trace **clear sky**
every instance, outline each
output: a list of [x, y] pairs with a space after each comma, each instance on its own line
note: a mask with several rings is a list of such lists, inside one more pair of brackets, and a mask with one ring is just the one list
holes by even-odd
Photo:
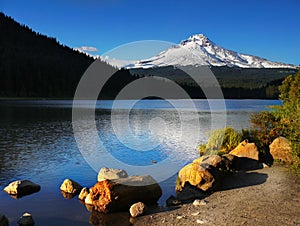
[[162, 40], [177, 43], [193, 34], [203, 33], [218, 45], [236, 51], [263, 57], [271, 60], [300, 65], [300, 0], [184, 0], [72, 0], [0, 0], [0, 11], [12, 17], [19, 22], [27, 25], [36, 31], [56, 38], [60, 42], [71, 47], [89, 46], [97, 48], [96, 54], [101, 54], [122, 44], [142, 40]]

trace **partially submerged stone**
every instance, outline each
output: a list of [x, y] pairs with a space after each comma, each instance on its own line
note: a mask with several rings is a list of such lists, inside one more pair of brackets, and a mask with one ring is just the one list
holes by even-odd
[[173, 206], [180, 205], [182, 202], [172, 195], [166, 200], [166, 205], [169, 206]]
[[93, 204], [96, 210], [105, 213], [110, 212], [114, 212], [124, 210], [128, 210], [132, 204], [138, 202], [142, 202], [148, 205], [156, 204], [158, 200], [162, 195], [162, 191], [160, 187], [156, 181], [150, 176], [146, 175], [147, 176], [131, 176], [131, 177], [114, 180], [106, 180], [98, 182], [90, 189], [90, 193]]
[[98, 174], [98, 181], [101, 181], [107, 179], [112, 180], [114, 179], [127, 178], [128, 176], [127, 172], [123, 170], [119, 169], [107, 168], [103, 167], [105, 168], [101, 168]]
[[21, 226], [33, 226], [35, 223], [31, 214], [29, 213], [24, 213], [20, 219], [19, 219], [17, 223]]
[[146, 205], [142, 202], [137, 202], [139, 203], [134, 203], [130, 208], [129, 210], [130, 214], [132, 217], [136, 217], [143, 214], [146, 210]]
[[86, 197], [84, 201], [85, 203], [85, 204], [89, 205], [93, 205], [93, 201], [91, 195], [91, 193], [89, 193]]
[[60, 190], [66, 193], [75, 195], [80, 193], [81, 189], [82, 191], [82, 186], [78, 183], [70, 179], [65, 179], [61, 185], [60, 188]]
[[0, 226], [9, 226], [9, 222], [7, 217], [4, 215], [0, 214]]
[[85, 187], [83, 188], [82, 189], [78, 197], [78, 199], [84, 201], [88, 195], [89, 193], [89, 189]]
[[4, 189], [4, 191], [13, 196], [17, 197], [17, 198], [31, 194], [37, 192], [41, 189], [40, 185], [34, 183], [28, 180], [19, 180], [12, 182], [7, 186]]

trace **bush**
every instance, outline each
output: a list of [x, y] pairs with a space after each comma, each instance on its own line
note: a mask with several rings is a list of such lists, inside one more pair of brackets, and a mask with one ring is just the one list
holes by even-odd
[[287, 77], [279, 88], [280, 94], [280, 98], [284, 104], [281, 106], [273, 106], [273, 111], [269, 112], [265, 111], [254, 114], [251, 118], [252, 130], [256, 137], [258, 146], [266, 151], [268, 149], [271, 142], [277, 137], [282, 136], [286, 137], [291, 143], [293, 154], [295, 157], [295, 161], [292, 165], [292, 168], [299, 172], [300, 172], [300, 70], [296, 75], [292, 75]]
[[233, 128], [229, 127], [225, 127], [227, 128], [218, 129], [213, 131], [209, 134], [209, 138], [208, 142], [204, 145], [205, 144], [201, 144], [199, 147], [200, 153], [202, 156], [204, 153], [217, 154], [215, 153], [221, 154], [225, 154], [229, 152], [233, 149], [241, 142], [242, 138], [242, 134]]

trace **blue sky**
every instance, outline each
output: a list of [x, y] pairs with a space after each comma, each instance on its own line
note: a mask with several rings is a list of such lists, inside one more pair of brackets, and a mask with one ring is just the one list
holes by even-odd
[[299, 17], [300, 1], [296, 0], [194, 0], [177, 1], [155, 0], [150, 1], [136, 0], [0, 0], [0, 10], [21, 23], [27, 25], [36, 31], [56, 38], [60, 42], [71, 47], [92, 46], [99, 50], [94, 54], [101, 54], [122, 44], [142, 40], [162, 40], [177, 43], [193, 34], [202, 33], [209, 37], [215, 43], [225, 48], [240, 52], [260, 56], [271, 60], [300, 65], [300, 21]]

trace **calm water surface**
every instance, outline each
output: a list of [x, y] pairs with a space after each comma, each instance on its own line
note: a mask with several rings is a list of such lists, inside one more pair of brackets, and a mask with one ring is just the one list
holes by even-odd
[[[19, 217], [25, 212], [31, 212], [37, 225], [92, 225], [88, 222], [95, 222], [94, 216], [76, 198], [66, 200], [59, 191], [59, 186], [65, 178], [70, 178], [89, 188], [96, 182], [97, 173], [85, 160], [78, 149], [74, 136], [72, 126], [72, 101], [0, 101], [0, 181], [1, 191], [11, 181], [19, 179], [29, 179], [41, 185], [41, 191], [37, 193], [18, 199], [12, 198], [4, 192], [0, 191], [0, 212], [8, 217], [11, 225], [15, 225]], [[111, 125], [111, 115], [112, 101], [97, 101], [95, 117], [100, 139], [101, 139], [107, 152], [120, 161], [128, 165], [141, 166], [151, 165], [153, 160], [159, 163], [165, 159], [172, 153], [172, 158], [180, 160], [184, 156], [189, 160], [198, 157], [198, 153], [194, 148], [190, 147], [177, 137], [176, 132], [180, 127], [181, 120], [178, 112], [184, 112], [186, 128], [184, 132], [187, 137], [191, 137], [197, 128], [193, 122], [195, 115], [191, 113], [186, 100], [177, 100], [177, 109], [164, 100], [142, 100], [135, 104], [130, 113], [130, 127], [134, 134], [142, 140], [152, 139], [149, 124], [153, 118], [161, 118], [168, 129], [164, 141], [151, 150], [145, 151], [137, 151], [129, 147], [137, 145], [132, 143], [131, 139], [125, 139], [128, 131], [124, 129], [119, 131], [126, 145], [118, 139]], [[249, 126], [249, 118], [251, 113], [266, 109], [266, 106], [280, 104], [280, 101], [268, 100], [226, 100], [227, 116], [226, 125], [240, 129]], [[195, 100], [200, 128], [197, 144], [207, 140], [206, 134], [211, 128], [211, 119], [213, 115], [224, 114], [223, 109], [214, 108], [213, 112], [210, 112], [210, 106], [206, 100]], [[163, 190], [163, 196], [159, 201], [159, 205], [164, 205], [166, 198], [174, 193], [175, 174], [172, 177], [160, 183]], [[118, 109], [115, 111], [120, 121], [127, 112], [128, 101], [119, 101]], [[86, 101], [81, 104], [81, 108], [90, 108], [90, 103]], [[155, 125], [154, 130], [160, 133], [159, 126]], [[104, 166], [103, 161], [99, 161], [99, 168]], [[114, 215], [104, 216], [100, 217], [115, 218]]]

